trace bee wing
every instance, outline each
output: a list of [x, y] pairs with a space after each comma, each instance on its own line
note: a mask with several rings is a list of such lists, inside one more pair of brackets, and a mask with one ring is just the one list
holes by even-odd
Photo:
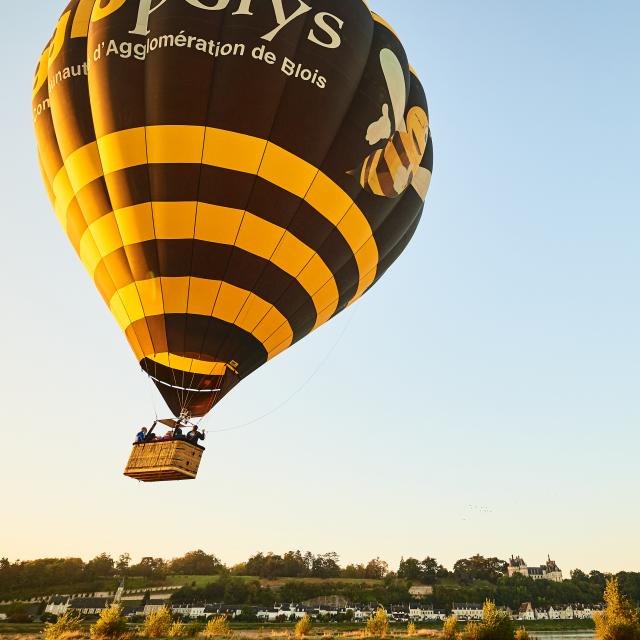
[[422, 200], [426, 201], [427, 194], [429, 189], [432, 176], [432, 172], [427, 169], [422, 167], [418, 167], [415, 172], [415, 175], [413, 176], [412, 185]]
[[395, 120], [395, 131], [406, 131], [406, 127], [404, 118], [407, 100], [406, 86], [404, 73], [400, 62], [395, 54], [389, 49], [384, 48], [380, 53], [380, 61], [387, 85], [393, 110], [393, 116]]

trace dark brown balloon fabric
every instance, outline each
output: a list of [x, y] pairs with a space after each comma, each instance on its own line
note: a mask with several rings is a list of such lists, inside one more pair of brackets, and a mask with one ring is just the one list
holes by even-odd
[[74, 0], [66, 8], [37, 66], [33, 96], [33, 114], [42, 173], [57, 216], [68, 237], [127, 338], [142, 368], [151, 376], [174, 414], [204, 415], [242, 379], [345, 309], [373, 286], [407, 246], [418, 225], [431, 178], [433, 155], [425, 93], [393, 29], [359, 0]]

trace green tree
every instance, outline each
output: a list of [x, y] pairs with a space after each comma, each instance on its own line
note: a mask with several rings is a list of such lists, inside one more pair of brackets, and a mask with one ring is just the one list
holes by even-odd
[[162, 580], [166, 577], [168, 568], [166, 562], [161, 558], [143, 557], [139, 564], [131, 566], [129, 569], [129, 574], [133, 576], [151, 578]]
[[90, 579], [110, 577], [114, 576], [115, 566], [114, 560], [107, 553], [102, 553], [88, 562], [85, 566], [84, 569], [85, 576]]
[[215, 556], [208, 554], [201, 550], [189, 552], [182, 557], [172, 560], [169, 565], [169, 572], [182, 575], [218, 575], [224, 572], [225, 568], [221, 561]]
[[339, 556], [334, 551], [313, 557], [311, 573], [314, 577], [323, 578], [332, 578], [339, 577], [341, 570], [339, 564]]
[[7, 622], [14, 623], [27, 623], [33, 621], [26, 604], [15, 602], [6, 607]]
[[378, 557], [369, 561], [365, 569], [365, 577], [368, 579], [383, 579], [389, 572], [388, 564], [382, 560]]
[[122, 576], [126, 575], [130, 565], [131, 561], [131, 557], [128, 552], [120, 555], [117, 562], [115, 566], [118, 575]]
[[485, 580], [496, 583], [499, 578], [507, 573], [508, 563], [495, 557], [485, 558], [480, 555], [476, 555], [469, 558], [458, 560], [454, 566], [454, 575], [462, 582], [467, 584], [475, 580]]

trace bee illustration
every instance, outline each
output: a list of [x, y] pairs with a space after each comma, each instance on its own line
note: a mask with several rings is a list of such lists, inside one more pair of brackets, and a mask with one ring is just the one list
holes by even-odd
[[372, 146], [383, 140], [387, 141], [385, 147], [375, 151], [366, 158], [360, 167], [351, 173], [356, 176], [364, 190], [380, 197], [397, 198], [412, 185], [424, 201], [431, 177], [430, 172], [420, 166], [426, 150], [429, 130], [429, 121], [425, 110], [417, 106], [411, 107], [404, 117], [407, 100], [404, 73], [396, 55], [390, 49], [383, 49], [380, 54], [380, 60], [390, 97], [395, 123], [391, 122], [389, 104], [383, 104], [381, 118], [370, 125], [366, 135], [367, 142]]

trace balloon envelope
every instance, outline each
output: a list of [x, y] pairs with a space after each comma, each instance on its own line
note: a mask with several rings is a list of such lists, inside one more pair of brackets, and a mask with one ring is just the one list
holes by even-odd
[[431, 177], [433, 157], [425, 93], [393, 29], [359, 0], [73, 0], [65, 10], [37, 66], [33, 96], [33, 114], [43, 177], [60, 223], [127, 338], [142, 368], [152, 377], [174, 414], [204, 415], [241, 380], [345, 309], [374, 285], [407, 246], [419, 223]]

